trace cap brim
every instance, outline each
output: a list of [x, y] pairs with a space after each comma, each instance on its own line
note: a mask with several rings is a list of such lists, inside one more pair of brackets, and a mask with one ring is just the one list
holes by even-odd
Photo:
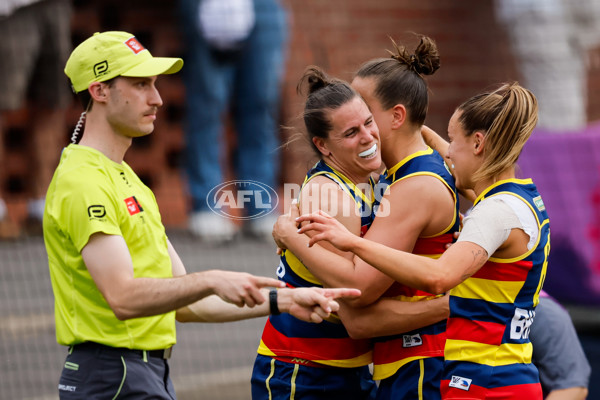
[[122, 74], [120, 76], [131, 77], [147, 77], [165, 74], [172, 74], [177, 72], [183, 67], [183, 60], [179, 58], [157, 57], [152, 57]]

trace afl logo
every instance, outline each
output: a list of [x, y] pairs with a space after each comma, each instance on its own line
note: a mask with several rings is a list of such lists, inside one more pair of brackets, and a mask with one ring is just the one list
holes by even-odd
[[267, 185], [257, 181], [247, 180], [235, 180], [222, 183], [214, 187], [208, 194], [206, 200], [209, 207], [213, 212], [227, 218], [239, 220], [247, 220], [260, 218], [269, 214], [278, 206], [278, 196], [274, 189]]

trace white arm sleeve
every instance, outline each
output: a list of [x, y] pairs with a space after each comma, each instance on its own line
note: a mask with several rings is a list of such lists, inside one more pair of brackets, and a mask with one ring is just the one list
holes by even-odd
[[501, 199], [494, 197], [485, 199], [478, 204], [463, 221], [463, 228], [458, 238], [457, 242], [466, 241], [474, 243], [485, 249], [489, 257], [507, 240], [510, 233], [513, 228], [518, 228], [523, 229], [520, 221], [514, 210], [506, 203]]

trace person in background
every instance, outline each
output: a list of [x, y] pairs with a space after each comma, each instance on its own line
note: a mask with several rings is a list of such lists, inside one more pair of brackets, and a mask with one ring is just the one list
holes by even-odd
[[[43, 227], [55, 305], [56, 336], [58, 343], [69, 348], [58, 386], [61, 399], [115, 398], [119, 397], [173, 399], [175, 394], [169, 375], [168, 359], [176, 338], [175, 322], [221, 322], [287, 312], [307, 322], [320, 322], [339, 306], [333, 299], [341, 295], [356, 296], [361, 292], [354, 289], [286, 288], [275, 279], [231, 271], [211, 270], [187, 274], [184, 265], [167, 237], [154, 196], [123, 159], [134, 138], [152, 133], [162, 100], [155, 85], [159, 75], [176, 73], [183, 67], [182, 59], [154, 57], [131, 33], [110, 31], [95, 34], [74, 49], [66, 64], [65, 71], [84, 108], [72, 138], [74, 142], [83, 134], [78, 144], [71, 144], [63, 150], [46, 197]], [[279, 289], [267, 290], [268, 285]]]
[[[185, 127], [186, 155], [186, 176], [191, 202], [191, 212], [189, 216], [189, 230], [204, 241], [219, 242], [232, 240], [239, 227], [231, 220], [211, 212], [210, 191], [227, 178], [223, 165], [233, 166], [233, 179], [248, 183], [257, 190], [255, 183], [277, 190], [279, 132], [278, 128], [281, 84], [285, 66], [288, 26], [286, 12], [278, 0], [180, 0], [182, 28], [186, 44], [185, 60], [188, 66], [184, 72], [187, 110]], [[250, 235], [270, 239], [276, 211], [266, 192], [244, 204], [239, 217], [245, 220], [243, 230]], [[233, 156], [230, 160], [224, 150], [226, 142], [225, 127], [228, 114], [232, 119], [236, 142]]]
[[542, 291], [540, 295], [540, 302], [537, 307], [534, 321], [530, 331], [530, 337], [533, 347], [533, 362], [538, 368], [543, 392], [546, 400], [586, 400], [588, 393], [588, 388], [591, 371], [590, 365], [582, 348], [575, 328], [567, 310], [562, 307], [553, 297]]
[[[5, 162], [4, 146], [6, 131], [6, 112], [28, 108], [30, 122], [26, 127], [26, 143], [29, 163], [25, 189], [28, 197], [27, 216], [25, 223], [26, 233], [41, 235], [45, 193], [47, 189], [58, 160], [59, 151], [66, 141], [64, 112], [71, 99], [67, 88], [64, 84], [62, 69], [71, 49], [71, 39], [70, 20], [72, 10], [70, 0], [22, 0], [0, 2], [0, 60], [0, 144], [0, 162]], [[19, 237], [21, 228], [9, 215], [4, 201], [0, 192], [0, 239]], [[0, 169], [6, 171], [6, 166]]]
[[577, 132], [586, 127], [588, 123], [587, 107], [588, 99], [587, 87], [588, 83], [588, 51], [600, 44], [600, 0], [571, 1], [567, 0], [547, 0], [542, 2], [533, 0], [495, 0], [496, 19], [505, 27], [522, 81], [537, 97], [539, 104], [539, 128], [552, 133]]

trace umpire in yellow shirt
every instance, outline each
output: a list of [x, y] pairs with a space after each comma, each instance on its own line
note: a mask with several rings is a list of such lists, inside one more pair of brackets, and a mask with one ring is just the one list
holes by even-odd
[[[124, 32], [104, 32], [95, 34], [76, 47], [66, 64], [65, 72], [85, 109], [75, 129], [71, 144], [64, 149], [48, 190], [44, 218], [44, 234], [55, 301], [56, 334], [58, 343], [69, 347], [58, 388], [61, 399], [92, 399], [136, 398], [175, 399], [175, 394], [168, 372], [167, 360], [176, 341], [175, 321], [221, 322], [263, 316], [269, 313], [289, 312], [308, 321], [319, 322], [339, 306], [333, 299], [340, 296], [356, 296], [359, 292], [352, 289], [330, 290], [270, 289], [266, 287], [281, 287], [278, 280], [238, 272], [213, 270], [187, 274], [181, 261], [166, 235], [154, 195], [123, 160], [133, 138], [151, 134], [162, 100], [155, 86], [158, 75], [175, 73], [183, 67], [182, 59], [154, 57], [132, 34]], [[82, 129], [81, 141], [75, 144]]]

